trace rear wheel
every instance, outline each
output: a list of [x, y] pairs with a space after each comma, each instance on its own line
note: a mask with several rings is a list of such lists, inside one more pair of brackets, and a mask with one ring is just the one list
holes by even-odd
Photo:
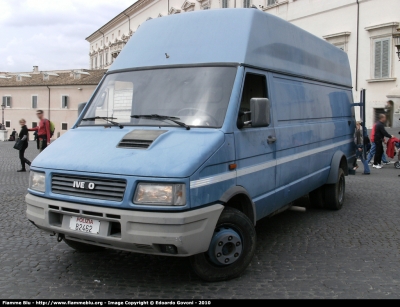
[[76, 250], [76, 251], [89, 253], [94, 252], [100, 251], [104, 250], [104, 248], [100, 246], [94, 245], [92, 245], [75, 241], [66, 239], [64, 237], [64, 242], [70, 247]]
[[394, 164], [394, 166], [396, 169], [400, 169], [400, 162], [398, 161], [397, 160]]
[[328, 184], [324, 186], [324, 197], [325, 203], [324, 207], [328, 209], [335, 210], [339, 210], [342, 208], [345, 198], [345, 174], [343, 170], [344, 169], [339, 168], [337, 182], [334, 184]]
[[195, 273], [201, 278], [206, 281], [214, 282], [232, 279], [241, 275], [250, 263], [255, 253], [256, 241], [256, 234], [254, 226], [248, 217], [241, 212], [235, 209], [227, 207], [223, 211], [217, 223], [208, 251], [203, 253], [192, 256], [190, 260], [191, 265]]

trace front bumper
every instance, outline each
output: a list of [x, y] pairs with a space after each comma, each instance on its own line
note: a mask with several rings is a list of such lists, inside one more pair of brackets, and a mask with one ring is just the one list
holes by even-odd
[[[66, 239], [117, 249], [149, 254], [170, 255], [163, 252], [162, 245], [174, 245], [178, 252], [172, 256], [189, 256], [207, 251], [218, 219], [224, 207], [221, 203], [199, 209], [183, 212], [147, 212], [91, 206], [54, 200], [35, 196], [27, 193], [26, 198], [27, 206], [26, 217], [39, 228], [48, 232], [64, 234]], [[99, 234], [90, 234], [69, 229], [70, 217], [76, 216], [100, 220], [100, 229]]]

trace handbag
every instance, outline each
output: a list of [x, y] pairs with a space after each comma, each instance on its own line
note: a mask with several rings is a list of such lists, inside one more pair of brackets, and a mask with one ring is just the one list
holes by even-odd
[[17, 150], [21, 150], [22, 149], [24, 145], [24, 141], [23, 140], [22, 142], [20, 138], [18, 138], [13, 147], [13, 148]]

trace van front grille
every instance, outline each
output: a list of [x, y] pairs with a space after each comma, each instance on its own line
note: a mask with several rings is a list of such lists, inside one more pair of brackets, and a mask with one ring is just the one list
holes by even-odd
[[52, 177], [52, 192], [58, 194], [87, 198], [99, 199], [119, 202], [122, 201], [126, 187], [126, 180], [110, 179], [104, 179], [92, 177], [83, 177], [73, 176], [54, 174]]

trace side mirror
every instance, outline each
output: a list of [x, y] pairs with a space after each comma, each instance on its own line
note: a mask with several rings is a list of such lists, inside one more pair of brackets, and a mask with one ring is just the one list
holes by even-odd
[[81, 114], [87, 103], [88, 102], [82, 102], [84, 103], [80, 103], [78, 106], [78, 116]]
[[250, 100], [251, 122], [252, 127], [266, 127], [270, 125], [270, 104], [269, 99], [265, 98], [253, 98]]

